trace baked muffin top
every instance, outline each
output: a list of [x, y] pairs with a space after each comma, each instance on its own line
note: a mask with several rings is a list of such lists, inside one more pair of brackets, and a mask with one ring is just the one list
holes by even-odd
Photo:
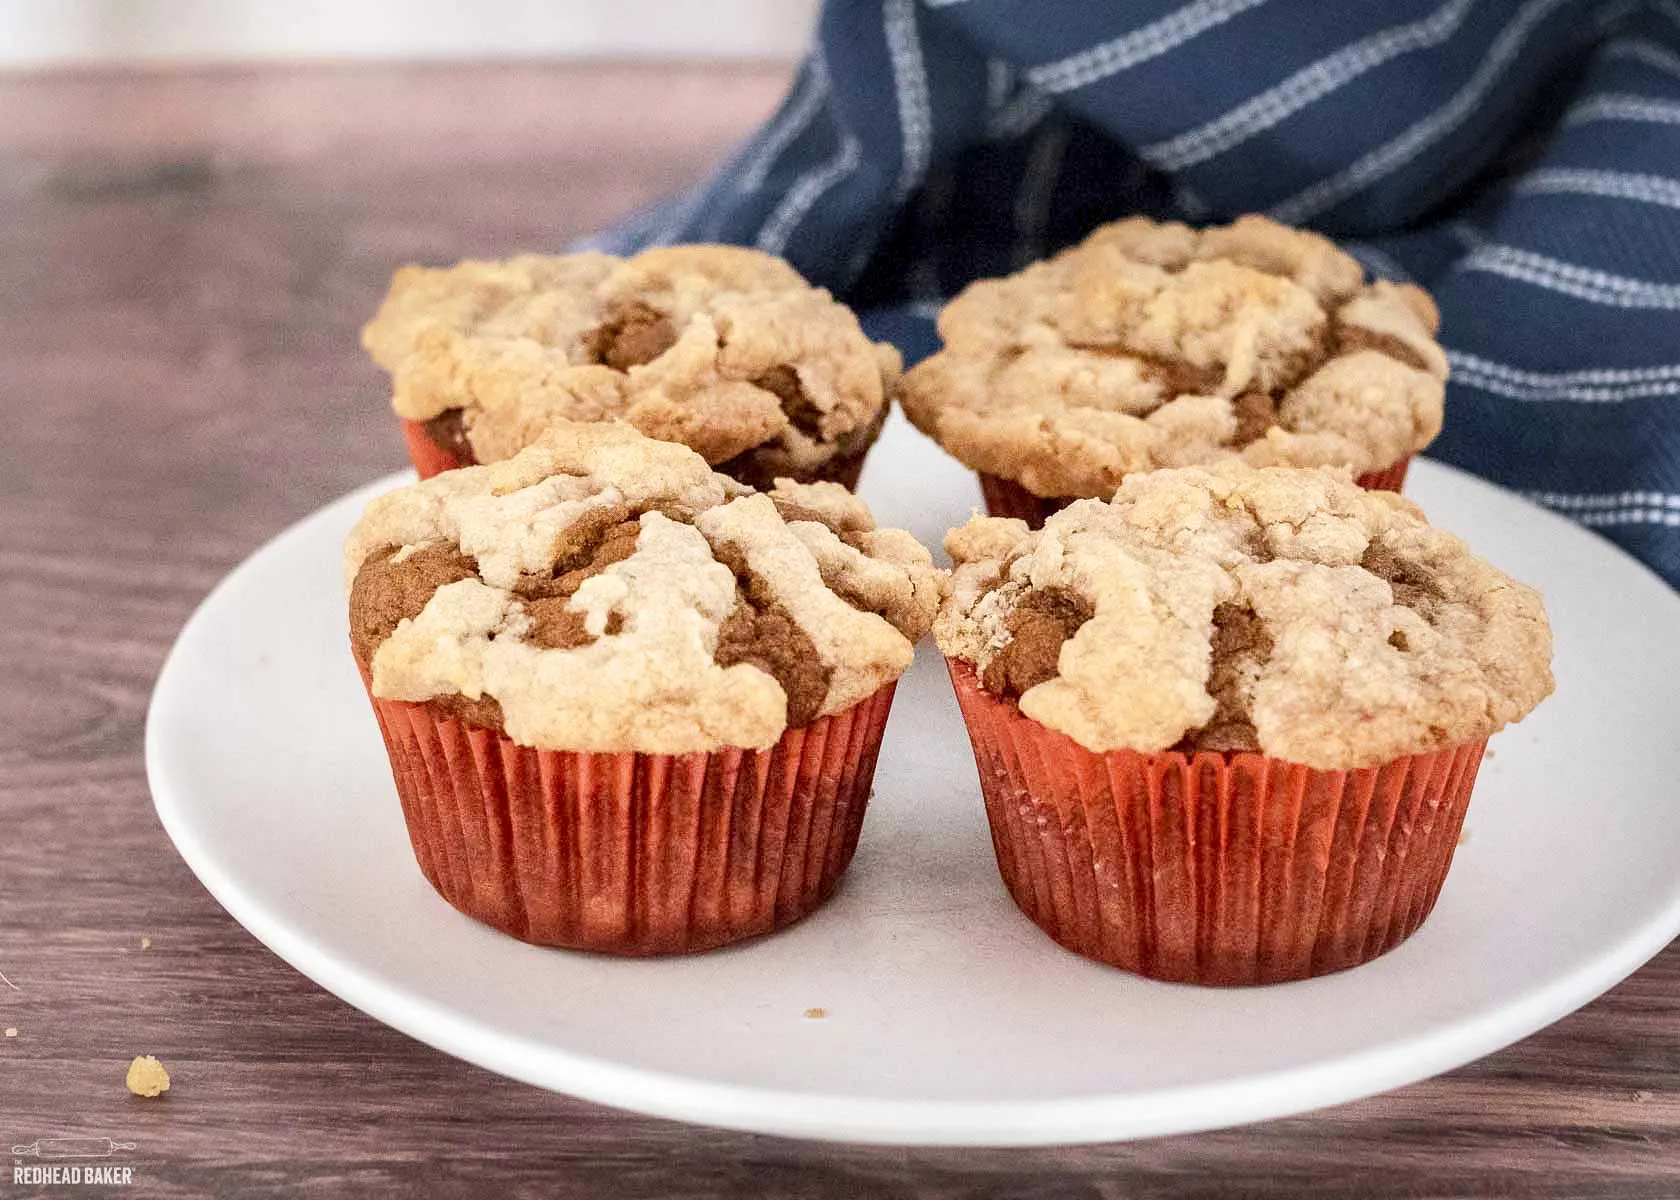
[[1240, 458], [1254, 465], [1347, 466], [1359, 473], [1387, 468], [1431, 442], [1441, 426], [1446, 360], [1434, 337], [1439, 317], [1427, 293], [1411, 285], [1365, 284], [1360, 264], [1320, 236], [1254, 216], [1203, 231], [1134, 217], [1099, 228], [1079, 245], [1010, 277], [976, 282], [944, 308], [937, 323], [945, 347], [905, 375], [898, 398], [911, 420], [970, 468], [1015, 481], [1038, 496], [1108, 496], [1128, 472]]
[[1417, 508], [1394, 493], [1364, 491], [1336, 469], [1256, 468], [1232, 461], [1207, 468], [1169, 469], [1128, 477], [1110, 502], [1078, 500], [1031, 533], [1020, 520], [978, 517], [950, 533], [945, 545], [957, 566], [934, 632], [945, 656], [973, 664], [986, 691], [1017, 698], [1023, 713], [1092, 749], [1254, 751], [1321, 769], [1353, 769], [1478, 739], [1527, 714], [1552, 690], [1550, 632], [1539, 594], [1471, 555], [1462, 540], [1430, 526]]
[[395, 411], [422, 423], [458, 409], [467, 440], [479, 462], [501, 461], [530, 443], [555, 419], [623, 419], [651, 437], [685, 444], [716, 465], [756, 449], [768, 456], [765, 469], [802, 474], [874, 435], [901, 365], [896, 349], [867, 339], [853, 313], [781, 260], [754, 250], [716, 244], [653, 248], [626, 259], [598, 253], [520, 256], [502, 262], [465, 261], [448, 268], [403, 267], [361, 338], [368, 352], [393, 375]]
[[345, 558], [353, 646], [379, 698], [436, 702], [460, 720], [498, 729], [527, 747], [577, 751], [672, 753], [772, 745], [786, 729], [849, 708], [901, 674], [931, 622], [946, 583], [925, 549], [903, 530], [877, 529], [865, 505], [839, 484], [785, 484], [761, 494], [715, 472], [683, 446], [647, 439], [626, 425], [558, 422], [538, 442], [503, 462], [453, 471], [374, 499], [348, 537]]

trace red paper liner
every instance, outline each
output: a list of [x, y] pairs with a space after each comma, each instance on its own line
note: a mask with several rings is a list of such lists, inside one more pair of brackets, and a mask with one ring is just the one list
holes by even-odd
[[1039, 529], [1049, 517], [1069, 504], [1076, 498], [1040, 497], [1014, 481], [1003, 477], [981, 472], [977, 473], [984, 501], [988, 514], [995, 517], [1016, 518], [1023, 520], [1033, 529]]
[[[856, 491], [867, 454], [874, 442], [879, 429], [878, 421], [875, 431], [856, 448], [838, 455], [809, 471], [775, 472], [758, 468], [750, 452], [724, 463], [715, 465], [713, 469], [762, 490], [769, 490], [774, 484], [773, 474], [787, 474], [803, 483], [830, 481], [840, 483], [849, 490]], [[424, 423], [400, 418], [407, 453], [421, 480], [428, 479], [448, 470], [475, 465], [475, 460], [439, 445], [429, 434]]]
[[682, 755], [562, 752], [521, 747], [499, 731], [440, 718], [429, 705], [370, 698], [387, 746], [415, 857], [425, 877], [446, 901], [465, 914], [526, 942], [624, 955], [674, 954], [708, 949], [779, 929], [813, 912], [833, 893], [857, 846], [895, 683], [848, 709], [786, 733], [768, 750], [727, 749]]
[[766, 458], [773, 458], [764, 446], [750, 449], [726, 461], [713, 465], [713, 470], [731, 477], [744, 484], [765, 491], [773, 489], [777, 477], [790, 477], [801, 483], [836, 482], [855, 493], [868, 452], [877, 440], [887, 414], [887, 406], [883, 407], [871, 424], [848, 439], [846, 448], [808, 469], [796, 470], [766, 462]]
[[464, 457], [438, 444], [429, 434], [424, 423], [400, 418], [406, 449], [420, 479], [428, 479], [448, 470], [474, 465], [471, 457]]
[[846, 455], [839, 456], [824, 469], [815, 473], [813, 478], [799, 480], [803, 482], [831, 481], [841, 484], [849, 490], [855, 492], [859, 483], [868, 448]]
[[1385, 469], [1366, 473], [1356, 478], [1356, 483], [1364, 490], [1400, 492], [1408, 471], [1412, 456], [1408, 455], [1397, 463]]
[[[988, 515], [1023, 519], [1033, 529], [1041, 528], [1045, 520], [1074, 501], [1078, 497], [1040, 497], [1010, 479], [985, 473], [977, 473]], [[1355, 481], [1364, 490], [1400, 491], [1412, 457], [1408, 456], [1398, 463], [1385, 469], [1358, 476]]]
[[1081, 955], [1151, 978], [1208, 985], [1253, 985], [1317, 976], [1355, 966], [1390, 950], [1418, 928], [1436, 903], [1456, 846], [1486, 739], [1361, 770], [1323, 771], [1251, 753], [1094, 752], [1022, 714], [1016, 704], [983, 691], [970, 664], [947, 663], [972, 742], [1000, 874], [1018, 907], [1056, 941]]
[[855, 493], [867, 454], [873, 441], [849, 452], [837, 455], [809, 470], [795, 470], [763, 466], [752, 451], [715, 465], [711, 469], [762, 491], [772, 490], [778, 477], [792, 478], [799, 483], [837, 482]]

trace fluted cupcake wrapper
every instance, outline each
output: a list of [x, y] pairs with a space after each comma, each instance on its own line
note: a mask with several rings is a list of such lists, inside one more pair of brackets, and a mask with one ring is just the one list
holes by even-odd
[[[400, 423], [408, 455], [420, 479], [428, 479], [449, 470], [475, 465], [474, 460], [439, 445], [428, 433], [423, 423], [401, 418]], [[838, 455], [805, 478], [801, 482], [828, 481], [836, 482], [855, 492], [868, 452], [874, 442], [872, 437], [869, 443], [847, 454]], [[727, 463], [713, 469], [723, 470]]]
[[1045, 520], [1074, 501], [1068, 498], [1040, 497], [1012, 480], [980, 471], [978, 478], [987, 513], [993, 517], [1016, 518], [1023, 520], [1033, 529], [1041, 528]]
[[432, 439], [423, 423], [405, 419], [400, 419], [406, 449], [420, 479], [428, 479], [448, 470], [473, 465], [471, 461], [440, 445]]
[[1384, 469], [1363, 474], [1357, 477], [1355, 481], [1364, 490], [1401, 492], [1413, 456], [1408, 455], [1397, 463]]
[[982, 691], [971, 665], [953, 660], [948, 665], [973, 746], [1000, 874], [1018, 907], [1057, 942], [1081, 955], [1152, 978], [1202, 984], [1261, 984], [1327, 974], [1368, 961], [1393, 948], [1417, 929], [1432, 910], [1448, 872], [1486, 739], [1361, 770], [1323, 771], [1251, 753], [1094, 752], [1022, 714], [1015, 703]]
[[836, 482], [852, 492], [856, 492], [871, 444], [860, 449], [837, 457], [812, 474], [811, 478], [801, 478], [798, 482]]
[[440, 718], [429, 705], [370, 698], [386, 743], [413, 850], [422, 872], [447, 902], [468, 915], [527, 942], [625, 955], [670, 954], [708, 949], [778, 929], [812, 912], [832, 894], [856, 849], [895, 685], [889, 685], [846, 711], [788, 731], [768, 750], [727, 749], [682, 755], [560, 752], [523, 747], [497, 731]]
[[[1074, 498], [1040, 497], [1014, 481], [1003, 477], [980, 472], [978, 476], [983, 498], [988, 514], [995, 517], [1012, 517], [1026, 521], [1030, 528], [1037, 529], [1052, 515], [1073, 502]], [[1365, 490], [1401, 491], [1412, 456], [1407, 457], [1387, 468], [1357, 476], [1355, 482]]]

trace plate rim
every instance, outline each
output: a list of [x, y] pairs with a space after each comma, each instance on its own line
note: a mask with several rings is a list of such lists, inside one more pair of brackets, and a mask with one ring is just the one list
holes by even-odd
[[[975, 1101], [832, 1095], [708, 1080], [613, 1061], [496, 1029], [339, 956], [250, 896], [197, 837], [170, 774], [162, 739], [177, 700], [172, 684], [190, 640], [228, 589], [272, 552], [307, 533], [331, 513], [414, 479], [410, 469], [381, 477], [324, 503], [264, 541], [218, 581], [193, 610], [169, 649], [148, 700], [144, 741], [146, 775], [154, 810], [171, 842], [200, 883], [238, 924], [300, 974], [365, 1014], [441, 1052], [526, 1084], [650, 1116], [725, 1129], [823, 1141], [926, 1147], [1015, 1147], [1094, 1144], [1206, 1131], [1295, 1115], [1371, 1096], [1435, 1076], [1512, 1045], [1583, 1006], [1634, 973], [1680, 934], [1680, 880], [1666, 906], [1571, 973], [1553, 978], [1493, 1010], [1476, 1013], [1404, 1038], [1302, 1065], [1211, 1082], [1154, 1089], [1142, 1095], [1093, 1094], [1057, 1099]], [[1451, 466], [1425, 459], [1424, 474], [1440, 471], [1493, 491], [1577, 532], [1590, 533], [1528, 500]], [[1601, 539], [1603, 549], [1626, 560], [1666, 590], [1666, 582], [1613, 543]]]

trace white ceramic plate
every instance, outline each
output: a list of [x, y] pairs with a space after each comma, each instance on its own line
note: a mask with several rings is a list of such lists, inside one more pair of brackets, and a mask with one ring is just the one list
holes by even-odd
[[[1118, 1139], [1210, 1128], [1304, 1111], [1414, 1081], [1505, 1046], [1569, 1012], [1626, 976], [1680, 932], [1680, 840], [1673, 836], [1675, 780], [1680, 777], [1680, 598], [1605, 541], [1483, 483], [1421, 461], [1407, 490], [1441, 523], [1545, 594], [1556, 632], [1558, 693], [1525, 722], [1496, 737], [1467, 820], [1468, 834], [1435, 913], [1418, 934], [1384, 959], [1333, 977], [1263, 989], [1207, 990], [1148, 982], [1082, 960], [1056, 947], [1011, 905], [996, 874], [969, 748], [938, 656], [927, 643], [900, 687], [859, 852], [836, 899], [800, 926], [754, 943], [685, 959], [626, 961], [528, 947], [460, 916], [431, 891], [413, 862], [379, 736], [349, 654], [338, 547], [365, 502], [400, 476], [347, 496], [279, 536], [229, 576], [192, 617], [164, 667], [150, 709], [146, 759], [158, 814], [186, 861], [229, 912], [282, 958], [353, 1005], [433, 1046], [519, 1080], [651, 1114], [780, 1134], [886, 1143], [1029, 1144]], [[971, 476], [896, 418], [870, 461], [863, 490], [883, 523], [907, 527], [932, 546], [978, 502]]]

